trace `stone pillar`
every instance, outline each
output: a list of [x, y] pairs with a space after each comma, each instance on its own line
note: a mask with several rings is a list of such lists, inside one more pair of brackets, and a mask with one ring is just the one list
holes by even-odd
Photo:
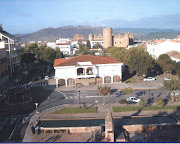
[[112, 112], [112, 110], [110, 110], [107, 115], [105, 119], [105, 139], [109, 142], [114, 142], [114, 122]]
[[66, 87], [67, 87], [68, 79], [66, 77], [65, 82]]
[[56, 77], [56, 87], [58, 87], [58, 79]]

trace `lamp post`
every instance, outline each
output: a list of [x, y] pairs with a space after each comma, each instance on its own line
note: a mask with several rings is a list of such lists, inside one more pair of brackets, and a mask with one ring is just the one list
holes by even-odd
[[97, 108], [98, 100], [95, 101], [96, 107], [96, 114], [98, 111], [98, 106]]
[[81, 109], [80, 100], [80, 90], [79, 93], [79, 106]]
[[151, 103], [150, 98], [150, 89], [148, 90], [149, 92], [149, 104], [150, 106], [150, 101]]

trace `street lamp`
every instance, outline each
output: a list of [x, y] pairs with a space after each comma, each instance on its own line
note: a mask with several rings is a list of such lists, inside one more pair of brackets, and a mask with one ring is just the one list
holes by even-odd
[[98, 100], [95, 101], [96, 107], [96, 114], [98, 111], [98, 106], [97, 108]]
[[79, 93], [79, 106], [81, 109], [80, 100], [80, 90]]
[[151, 103], [150, 98], [150, 89], [148, 90], [149, 92], [149, 104], [150, 106], [150, 101]]

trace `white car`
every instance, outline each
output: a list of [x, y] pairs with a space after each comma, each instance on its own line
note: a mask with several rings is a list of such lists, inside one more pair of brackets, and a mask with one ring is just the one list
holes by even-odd
[[45, 76], [45, 80], [49, 80], [49, 76]]
[[164, 81], [165, 80], [167, 81], [172, 79], [164, 77]]
[[143, 81], [155, 81], [156, 79], [152, 77], [146, 77], [148, 78], [144, 78]]
[[133, 103], [137, 103], [141, 100], [138, 98], [134, 97], [130, 97], [126, 100], [129, 102]]

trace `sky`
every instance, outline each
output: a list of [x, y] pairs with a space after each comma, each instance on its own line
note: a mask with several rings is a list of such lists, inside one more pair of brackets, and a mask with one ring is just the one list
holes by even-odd
[[37, 31], [41, 29], [51, 27], [55, 28], [68, 25], [72, 25], [75, 26], [79, 25], [102, 26], [116, 28], [154, 28], [173, 29], [180, 30], [180, 0], [0, 0], [0, 24], [3, 24], [3, 29], [12, 34], [18, 34], [29, 33]]

